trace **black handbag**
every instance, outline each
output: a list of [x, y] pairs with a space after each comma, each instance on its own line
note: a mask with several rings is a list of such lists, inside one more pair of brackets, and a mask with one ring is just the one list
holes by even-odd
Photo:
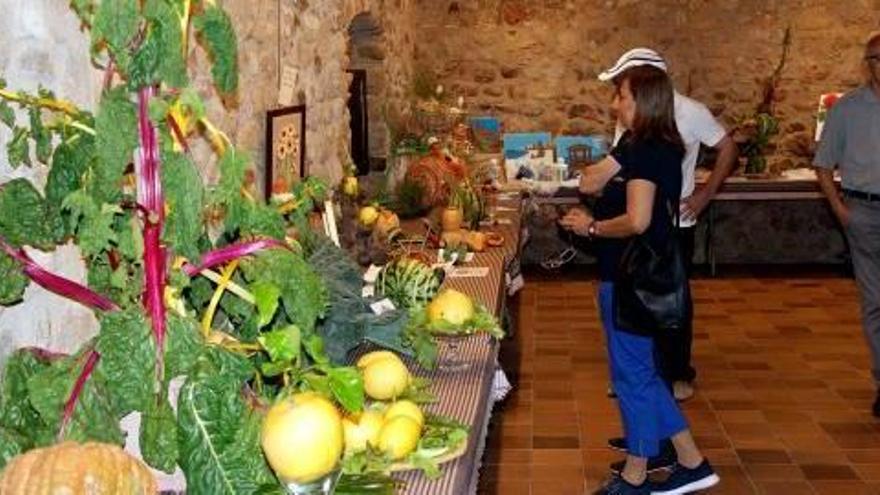
[[691, 303], [687, 269], [675, 231], [679, 224], [678, 208], [673, 208], [671, 201], [666, 201], [673, 227], [667, 241], [661, 246], [652, 246], [645, 234], [634, 236], [625, 247], [618, 266], [614, 286], [614, 314], [615, 326], [622, 331], [649, 336], [665, 333], [680, 331], [688, 324]]

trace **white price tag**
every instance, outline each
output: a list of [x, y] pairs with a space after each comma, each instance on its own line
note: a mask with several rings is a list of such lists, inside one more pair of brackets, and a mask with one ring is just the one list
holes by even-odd
[[372, 311], [377, 315], [381, 315], [387, 312], [395, 310], [396, 308], [393, 303], [388, 299], [386, 298], [379, 301], [375, 302], [370, 305]]
[[381, 267], [375, 265], [371, 265], [366, 271], [363, 276], [363, 280], [369, 284], [374, 284], [381, 270]]
[[479, 278], [486, 277], [489, 272], [489, 267], [456, 267], [447, 275], [452, 278]]
[[372, 285], [365, 285], [362, 289], [362, 297], [365, 298], [369, 298], [374, 296], [375, 294], [375, 287]]

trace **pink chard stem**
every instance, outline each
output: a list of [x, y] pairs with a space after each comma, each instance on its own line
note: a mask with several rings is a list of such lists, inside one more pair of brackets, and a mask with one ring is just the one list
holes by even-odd
[[57, 441], [63, 440], [70, 422], [72, 419], [76, 405], [88, 379], [91, 375], [100, 359], [100, 355], [96, 350], [91, 350], [88, 355], [85, 363], [64, 406], [63, 414], [57, 437]]
[[227, 263], [234, 260], [257, 253], [266, 249], [275, 248], [280, 248], [289, 249], [289, 247], [284, 243], [275, 239], [262, 239], [255, 241], [234, 243], [227, 246], [210, 251], [204, 254], [201, 258], [198, 265], [187, 264], [183, 266], [184, 272], [191, 277], [196, 275], [203, 270]]
[[143, 301], [150, 319], [156, 344], [156, 378], [161, 383], [164, 379], [164, 340], [166, 328], [166, 311], [163, 298], [166, 280], [165, 275], [165, 252], [161, 242], [161, 237], [165, 215], [164, 200], [161, 183], [161, 165], [157, 132], [149, 118], [149, 104], [156, 91], [155, 87], [145, 87], [138, 91], [138, 119], [140, 148], [135, 165], [137, 180], [137, 200], [146, 210], [143, 232], [145, 285]]
[[117, 310], [118, 306], [111, 300], [72, 280], [53, 274], [34, 262], [23, 249], [12, 246], [0, 236], [0, 246], [8, 255], [22, 264], [24, 274], [39, 285], [52, 292], [80, 303], [90, 308], [105, 311]]

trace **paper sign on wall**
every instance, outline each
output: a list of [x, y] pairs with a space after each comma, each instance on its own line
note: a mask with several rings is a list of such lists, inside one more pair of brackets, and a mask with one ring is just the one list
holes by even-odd
[[278, 104], [282, 106], [288, 106], [293, 104], [294, 90], [297, 74], [295, 68], [290, 66], [284, 66], [282, 70], [279, 92]]

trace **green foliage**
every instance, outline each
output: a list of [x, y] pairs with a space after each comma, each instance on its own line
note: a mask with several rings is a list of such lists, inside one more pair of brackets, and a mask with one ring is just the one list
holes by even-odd
[[256, 493], [263, 485], [277, 484], [263, 459], [259, 438], [260, 418], [244, 402], [241, 392], [241, 382], [234, 374], [224, 373], [222, 364], [218, 366], [212, 358], [204, 357], [199, 362], [197, 371], [182, 387], [178, 401], [178, 439], [179, 463], [186, 475], [188, 494], [220, 494], [235, 495]]
[[144, 5], [143, 15], [149, 22], [146, 37], [139, 50], [134, 55], [129, 73], [128, 85], [132, 90], [161, 81], [172, 87], [185, 87], [188, 82], [186, 62], [183, 55], [183, 35], [178, 17], [167, 0], [147, 0]]
[[29, 133], [28, 128], [16, 126], [12, 130], [13, 136], [7, 144], [7, 154], [10, 166], [14, 169], [23, 164], [28, 166], [31, 164], [29, 143], [28, 139]]
[[117, 206], [106, 203], [100, 206], [85, 191], [81, 190], [68, 196], [62, 203], [64, 209], [71, 212], [71, 224], [77, 235], [78, 243], [84, 254], [94, 256], [109, 248], [111, 244], [117, 241], [117, 234], [113, 227], [115, 218], [122, 210]]
[[152, 401], [147, 411], [143, 413], [140, 434], [140, 450], [145, 461], [154, 468], [170, 474], [174, 472], [177, 465], [178, 450], [177, 437], [177, 424], [174, 412], [168, 402], [163, 400], [158, 406]]
[[93, 169], [93, 175], [89, 191], [97, 202], [109, 202], [119, 199], [121, 191], [121, 179], [128, 165], [132, 162], [134, 150], [138, 147], [138, 129], [136, 109], [124, 87], [119, 87], [104, 93], [96, 118], [96, 146], [98, 158], [98, 166]]
[[19, 178], [5, 183], [0, 186], [0, 234], [9, 242], [17, 246], [29, 245], [45, 251], [55, 249], [56, 239], [63, 234], [64, 228], [61, 218], [54, 213], [33, 185], [27, 179]]
[[[106, 380], [100, 369], [95, 368], [86, 382], [79, 397], [66, 434], [65, 439], [83, 442], [89, 440], [121, 445], [125, 439], [118, 425], [120, 417], [117, 413], [115, 402], [116, 397], [109, 393]], [[30, 402], [52, 432], [58, 431], [65, 403], [70, 395], [74, 385], [81, 372], [87, 352], [67, 358], [64, 358], [54, 362], [48, 367], [29, 378], [27, 384]]]
[[119, 410], [122, 415], [135, 410], [148, 411], [154, 398], [156, 380], [155, 360], [156, 350], [149, 323], [140, 308], [106, 313], [101, 320], [101, 329], [97, 340], [96, 349], [101, 355], [99, 367], [103, 375], [107, 378], [108, 390], [116, 399]]
[[15, 122], [15, 113], [12, 107], [4, 100], [0, 100], [0, 121], [8, 127], [13, 129]]
[[138, 0], [102, 0], [99, 5], [95, 14], [91, 32], [93, 51], [105, 45], [115, 60], [121, 72], [126, 73], [130, 62], [130, 56], [129, 52], [131, 44], [138, 32], [139, 19], [138, 6]]
[[162, 186], [169, 209], [169, 213], [166, 217], [165, 229], [163, 235], [165, 241], [171, 246], [174, 253], [192, 260], [198, 259], [199, 255], [198, 242], [202, 232], [202, 220], [203, 188], [201, 179], [193, 163], [184, 155], [177, 153], [170, 152], [163, 153], [162, 176]]
[[214, 192], [212, 201], [225, 211], [225, 228], [227, 232], [236, 232], [243, 222], [245, 216], [246, 200], [242, 197], [241, 192], [249, 162], [249, 157], [233, 148], [229, 148], [222, 156], [219, 163], [220, 175], [220, 180]]
[[96, 8], [94, 0], [71, 0], [71, 7], [80, 19], [83, 24], [88, 25], [92, 25], [94, 14]]
[[254, 296], [258, 313], [258, 319], [257, 324], [260, 329], [271, 322], [278, 308], [281, 291], [276, 285], [266, 281], [259, 280], [251, 285], [251, 290]]
[[0, 252], [0, 305], [7, 306], [18, 302], [22, 299], [24, 292], [30, 281], [23, 273], [21, 265], [15, 260], [9, 256], [4, 252]]
[[217, 89], [222, 93], [232, 93], [236, 91], [238, 84], [237, 51], [237, 40], [231, 21], [226, 13], [221, 9], [213, 5], [208, 5], [203, 13], [194, 18], [194, 25], [213, 60], [212, 76]]
[[9, 357], [5, 368], [2, 385], [2, 395], [0, 395], [0, 424], [5, 428], [24, 434], [44, 429], [46, 425], [28, 398], [28, 380], [33, 376], [48, 367], [48, 363], [40, 359], [28, 350], [18, 350]]
[[204, 344], [195, 322], [192, 318], [185, 318], [175, 314], [169, 314], [165, 345], [165, 374], [168, 379], [188, 374], [195, 364]]
[[344, 364], [349, 353], [365, 341], [409, 355], [415, 355], [421, 363], [432, 363], [437, 350], [429, 336], [426, 341], [420, 341], [418, 347], [412, 346], [405, 332], [410, 317], [406, 311], [396, 310], [379, 315], [375, 315], [362, 295], [362, 282], [360, 269], [350, 256], [325, 237], [317, 237], [308, 261], [319, 274], [328, 290], [329, 306], [326, 318], [322, 320], [317, 333], [323, 337], [326, 353], [334, 363]]
[[11, 459], [32, 447], [30, 440], [24, 435], [15, 431], [6, 428], [0, 427], [0, 469], [2, 469]]
[[32, 107], [28, 110], [31, 129], [31, 137], [35, 140], [35, 145], [36, 156], [39, 162], [47, 164], [52, 154], [52, 148], [51, 143], [52, 135], [50, 131], [45, 128], [42, 121], [41, 110], [36, 107]]
[[282, 249], [275, 249], [262, 252], [242, 263], [245, 278], [250, 282], [260, 280], [273, 284], [280, 289], [283, 308], [290, 321], [306, 333], [310, 333], [314, 330], [317, 319], [324, 315], [327, 302], [326, 290], [320, 278], [305, 261], [301, 255]]
[[45, 188], [45, 197], [49, 208], [65, 219], [65, 226], [64, 237], [71, 236], [73, 229], [67, 216], [62, 210], [61, 206], [64, 200], [68, 195], [81, 188], [83, 183], [83, 177], [93, 164], [95, 154], [94, 139], [86, 135], [82, 135], [77, 139], [59, 144], [54, 150]]

